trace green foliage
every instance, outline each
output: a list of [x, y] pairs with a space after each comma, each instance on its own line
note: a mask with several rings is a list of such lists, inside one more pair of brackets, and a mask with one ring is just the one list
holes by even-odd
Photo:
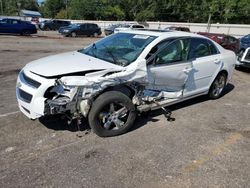
[[[45, 17], [54, 18], [67, 18], [74, 19], [97, 20], [129, 20], [146, 21], [193, 22], [207, 22], [209, 16], [211, 13], [211, 19], [212, 23], [229, 23], [250, 24], [250, 0], [185, 0], [187, 1], [179, 0], [105, 0], [46, 0], [45, 3], [38, 8]], [[37, 5], [35, 0], [3, 0], [4, 15], [17, 15], [18, 10], [17, 1], [21, 2], [21, 7], [32, 10], [37, 10]]]
[[44, 11], [43, 14], [45, 17], [55, 18], [55, 16], [59, 13], [61, 9], [65, 9], [65, 1], [63, 0], [46, 0], [43, 6], [44, 6], [43, 11]]
[[[15, 15], [15, 16], [19, 15], [19, 10], [24, 9], [36, 11], [39, 10], [39, 7], [36, 1], [37, 0], [6, 0], [2, 0], [2, 6], [0, 11], [3, 11], [3, 15]], [[1, 6], [1, 3], [0, 5]]]
[[67, 19], [68, 15], [67, 17], [67, 11], [65, 9], [61, 9], [60, 12], [59, 11], [55, 17], [57, 19]]

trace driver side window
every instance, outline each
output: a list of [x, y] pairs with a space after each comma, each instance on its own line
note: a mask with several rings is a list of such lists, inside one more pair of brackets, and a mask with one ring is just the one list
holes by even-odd
[[162, 50], [156, 55], [154, 62], [156, 65], [161, 64], [170, 64], [178, 62], [186, 61], [188, 57], [190, 43], [190, 39], [179, 39], [181, 40], [176, 40], [172, 42], [171, 42]]

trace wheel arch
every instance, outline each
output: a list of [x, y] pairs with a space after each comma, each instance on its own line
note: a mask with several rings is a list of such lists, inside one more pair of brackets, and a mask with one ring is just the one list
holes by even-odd
[[133, 95], [134, 97], [135, 91], [131, 86], [130, 86], [126, 84], [119, 84], [121, 85], [110, 86], [106, 88], [97, 94], [94, 98], [94, 100], [101, 95], [106, 92], [111, 91], [118, 91], [126, 95], [130, 98], [132, 99]]

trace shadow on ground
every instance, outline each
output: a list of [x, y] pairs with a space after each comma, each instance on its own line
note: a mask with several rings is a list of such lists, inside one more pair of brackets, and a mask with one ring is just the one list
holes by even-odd
[[[59, 131], [65, 131], [76, 132], [80, 130], [81, 131], [86, 131], [90, 129], [87, 120], [83, 118], [81, 123], [78, 128], [76, 121], [77, 120], [74, 120], [70, 123], [68, 123], [68, 119], [63, 115], [55, 115], [53, 116], [49, 116], [40, 118], [39, 121], [45, 126], [49, 129], [51, 129]], [[158, 117], [157, 119], [156, 117], [165, 113], [162, 109], [158, 109], [160, 110], [157, 110], [146, 112], [139, 114], [138, 115], [137, 119], [133, 128], [129, 131], [133, 131], [145, 125], [150, 121], [155, 122], [159, 121]], [[167, 107], [168, 110], [173, 111], [200, 103], [210, 100], [207, 96], [200, 96], [174, 105]], [[230, 82], [224, 90], [222, 97], [227, 94], [231, 92], [234, 88], [234, 84], [233, 86]]]
[[247, 73], [250, 73], [250, 68], [241, 67], [237, 67], [236, 70]]

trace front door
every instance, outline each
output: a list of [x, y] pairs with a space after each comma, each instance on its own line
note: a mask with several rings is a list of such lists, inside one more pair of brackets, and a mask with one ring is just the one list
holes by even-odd
[[149, 88], [154, 90], [165, 91], [167, 95], [171, 98], [179, 98], [183, 97], [184, 90], [187, 86], [188, 80], [192, 72], [192, 62], [188, 61], [188, 57], [190, 45], [190, 38], [183, 38], [179, 39], [176, 39], [159, 46], [158, 45], [158, 49], [153, 58], [149, 58], [148, 72]]

